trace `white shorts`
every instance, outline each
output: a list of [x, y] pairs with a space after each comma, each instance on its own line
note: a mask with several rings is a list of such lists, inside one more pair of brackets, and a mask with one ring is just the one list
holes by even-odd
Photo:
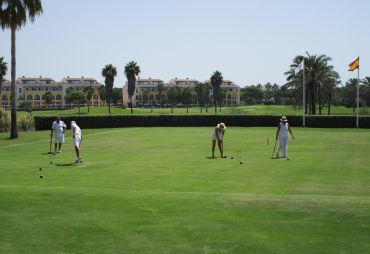
[[55, 136], [55, 142], [56, 144], [60, 144], [64, 143], [64, 135], [63, 134], [61, 135]]
[[222, 141], [223, 140], [223, 136], [221, 135], [220, 139], [218, 139], [215, 132], [213, 132], [213, 135], [212, 140], [214, 141], [218, 141], [216, 140]]
[[75, 136], [74, 141], [74, 147], [80, 148], [81, 141], [81, 137]]

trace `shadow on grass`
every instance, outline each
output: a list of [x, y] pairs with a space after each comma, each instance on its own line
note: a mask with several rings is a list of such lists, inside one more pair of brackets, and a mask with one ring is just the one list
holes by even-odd
[[66, 167], [75, 166], [78, 164], [74, 163], [66, 163], [60, 164], [62, 163], [57, 163], [53, 165], [60, 167]]
[[208, 159], [216, 159], [216, 157], [208, 156], [204, 158]]

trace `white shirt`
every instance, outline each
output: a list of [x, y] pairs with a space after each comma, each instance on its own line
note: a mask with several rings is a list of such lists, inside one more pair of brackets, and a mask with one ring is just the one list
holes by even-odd
[[55, 135], [58, 136], [63, 135], [63, 132], [66, 127], [66, 125], [63, 121], [59, 121], [59, 123], [56, 122], [58, 121], [54, 121], [52, 125], [52, 129], [55, 131]]
[[284, 123], [280, 122], [279, 125], [280, 127], [279, 132], [279, 136], [283, 137], [287, 137], [288, 135], [289, 125], [288, 123]]
[[78, 136], [76, 137], [81, 137], [81, 130], [77, 124], [73, 124], [72, 123], [71, 128], [72, 135], [75, 135], [75, 137]]

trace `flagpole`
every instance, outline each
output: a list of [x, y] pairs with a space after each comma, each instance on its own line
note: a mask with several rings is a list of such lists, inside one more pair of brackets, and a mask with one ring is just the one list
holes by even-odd
[[305, 71], [304, 58], [303, 61], [303, 117], [302, 119], [303, 127], [305, 127]]
[[359, 126], [359, 73], [360, 67], [358, 66], [358, 72], [357, 87], [357, 111], [356, 124], [357, 129]]

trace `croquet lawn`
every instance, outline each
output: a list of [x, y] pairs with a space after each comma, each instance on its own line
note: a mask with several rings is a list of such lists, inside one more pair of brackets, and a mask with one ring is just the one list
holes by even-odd
[[311, 129], [293, 128], [296, 140], [289, 140], [289, 159], [271, 159], [276, 128], [250, 128], [228, 127], [225, 136], [225, 153], [228, 159], [221, 159], [218, 152], [216, 159], [209, 159], [213, 127], [205, 128], [135, 128], [83, 130], [82, 154], [83, 164], [73, 164], [75, 157], [69, 130], [61, 153], [54, 157], [49, 154], [49, 132], [37, 132], [21, 133], [18, 140], [8, 140], [9, 134], [0, 133], [0, 253], [151, 253], [285, 253], [370, 253], [370, 131], [362, 129]]

